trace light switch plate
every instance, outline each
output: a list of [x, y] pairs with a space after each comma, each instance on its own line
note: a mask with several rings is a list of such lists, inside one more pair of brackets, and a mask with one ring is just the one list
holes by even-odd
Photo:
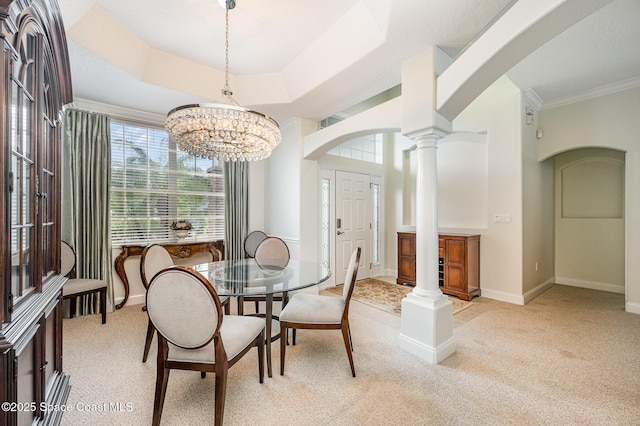
[[510, 223], [511, 221], [511, 215], [509, 214], [494, 214], [494, 223]]

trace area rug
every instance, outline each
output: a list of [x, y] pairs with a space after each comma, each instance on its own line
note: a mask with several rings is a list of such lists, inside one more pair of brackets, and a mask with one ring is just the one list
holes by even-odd
[[[352, 298], [358, 301], [399, 316], [401, 312], [401, 302], [407, 293], [411, 292], [413, 287], [389, 283], [381, 280], [371, 278], [357, 281]], [[472, 305], [472, 302], [464, 301], [449, 295], [449, 299], [453, 304], [453, 313], [455, 314], [463, 310]], [[342, 285], [329, 288], [326, 290], [337, 294], [342, 294]]]

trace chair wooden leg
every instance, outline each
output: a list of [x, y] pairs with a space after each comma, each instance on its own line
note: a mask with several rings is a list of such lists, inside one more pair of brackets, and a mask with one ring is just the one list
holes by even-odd
[[100, 300], [102, 319], [102, 324], [106, 324], [106, 316], [107, 310], [106, 305], [107, 307], [106, 301], [107, 303], [106, 291], [106, 287], [102, 289], [101, 289], [99, 294], [100, 296]]
[[292, 329], [292, 345], [295, 345], [296, 343], [296, 329], [294, 329], [296, 328]]
[[348, 323], [342, 325], [342, 332], [346, 350], [348, 356], [352, 374], [353, 377], [356, 377], [353, 359], [350, 340], [349, 325]]
[[201, 377], [202, 379], [206, 378], [206, 373], [205, 371], [201, 371]]
[[74, 317], [76, 313], [76, 308], [77, 298], [76, 296], [69, 298], [70, 304], [70, 308], [69, 315], [70, 313], [70, 318], [72, 318]]
[[152, 424], [154, 426], [159, 426], [162, 414], [163, 406], [165, 398], [170, 369], [164, 368], [164, 363], [159, 357], [158, 362], [157, 372], [156, 389], [154, 403], [154, 408]]
[[219, 366], [216, 362], [215, 393], [215, 417], [214, 424], [217, 426], [222, 426], [223, 422], [224, 409], [225, 403], [228, 368], [228, 363], [222, 363]]
[[243, 314], [244, 296], [238, 296], [237, 299], [237, 307], [238, 315], [243, 315]]
[[255, 305], [255, 312], [256, 314], [259, 313], [259, 303], [258, 301], [254, 301]]
[[149, 318], [148, 323], [145, 344], [143, 356], [143, 363], [146, 362], [152, 341], [155, 331], [155, 329], [150, 319]]
[[265, 346], [265, 337], [263, 332], [260, 337], [257, 345], [259, 374], [259, 382], [262, 383], [264, 382], [264, 368]]
[[[285, 357], [286, 347], [286, 340], [288, 340], [284, 337], [287, 336], [288, 330], [287, 328], [282, 326], [282, 323], [281, 326], [280, 349], [280, 375], [284, 374]], [[293, 329], [293, 333], [295, 333], [295, 329]]]

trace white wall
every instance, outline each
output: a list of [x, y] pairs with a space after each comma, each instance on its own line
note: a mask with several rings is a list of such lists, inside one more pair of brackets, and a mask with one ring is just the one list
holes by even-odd
[[265, 216], [264, 212], [265, 198], [265, 187], [264, 182], [266, 161], [253, 161], [249, 163], [249, 232], [256, 230], [265, 230]]
[[525, 95], [520, 117], [525, 117], [525, 110], [533, 112], [533, 122], [529, 124], [524, 123], [522, 128], [523, 200], [523, 277], [522, 288], [525, 304], [544, 291], [554, 283], [555, 270], [554, 243], [555, 239], [554, 214], [554, 160], [539, 161], [537, 153], [538, 145], [536, 134], [539, 120], [537, 110], [538, 103], [534, 104], [530, 103]]
[[[488, 170], [487, 225], [485, 229], [445, 229], [441, 231], [476, 233], [481, 234], [481, 270], [480, 285], [483, 296], [513, 303], [524, 304], [522, 281], [523, 249], [523, 212], [522, 207], [523, 197], [522, 134], [521, 125], [522, 93], [506, 77], [502, 77], [487, 89], [462, 112], [453, 122], [453, 131], [486, 132], [488, 144]], [[510, 223], [493, 223], [494, 214], [503, 214], [510, 215]]]
[[640, 218], [637, 213], [640, 209], [640, 121], [637, 116], [640, 109], [640, 87], [547, 110], [540, 111], [540, 126], [545, 135], [539, 142], [539, 159], [545, 159], [568, 150], [586, 147], [607, 147], [625, 152], [625, 222], [626, 256], [625, 260], [626, 302], [625, 309], [630, 312], [640, 313], [640, 262], [636, 262], [640, 255]]
[[262, 187], [264, 195], [263, 209], [264, 213], [264, 233], [282, 238], [290, 248], [292, 258], [299, 258], [300, 248], [300, 187], [301, 183], [300, 150], [301, 139], [300, 130], [300, 120], [293, 119], [281, 124], [282, 141], [274, 150], [271, 155], [265, 162], [263, 183]]

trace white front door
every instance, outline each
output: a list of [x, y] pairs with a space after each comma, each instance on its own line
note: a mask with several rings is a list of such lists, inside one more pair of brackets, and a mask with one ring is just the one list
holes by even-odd
[[370, 267], [371, 257], [370, 253], [372, 233], [371, 226], [372, 217], [371, 212], [371, 194], [370, 175], [340, 171], [336, 171], [336, 252], [335, 281], [336, 285], [344, 283], [344, 279], [346, 274], [352, 252], [357, 247], [361, 248], [360, 264], [357, 279], [369, 278], [371, 273]]

